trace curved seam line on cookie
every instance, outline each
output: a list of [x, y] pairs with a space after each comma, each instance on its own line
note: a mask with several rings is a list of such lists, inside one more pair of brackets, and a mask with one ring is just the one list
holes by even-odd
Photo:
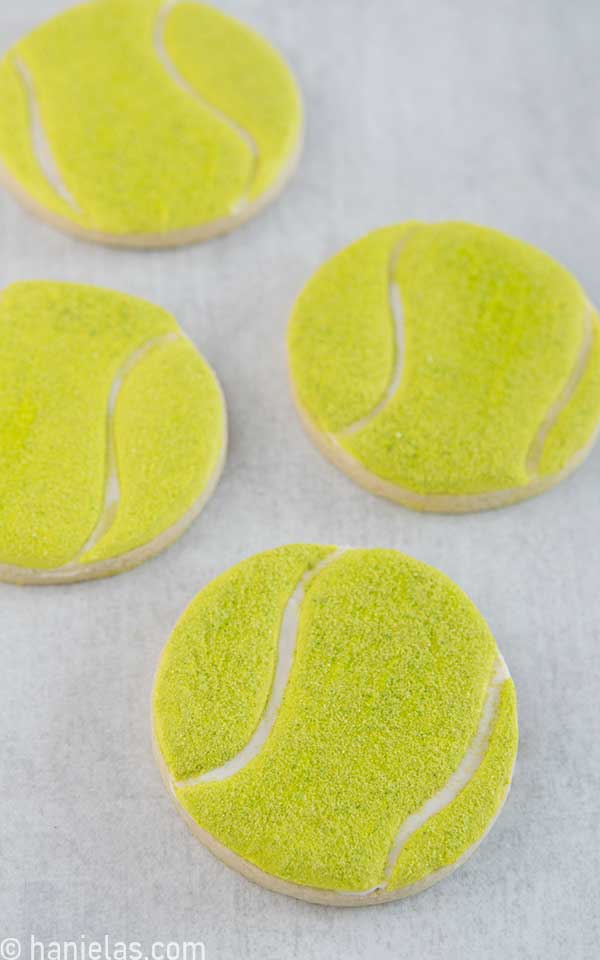
[[359, 431], [370, 424], [373, 420], [391, 400], [397, 391], [401, 381], [404, 363], [404, 314], [400, 288], [395, 278], [395, 272], [402, 252], [414, 231], [414, 228], [393, 245], [388, 261], [388, 288], [389, 306], [394, 334], [394, 367], [387, 387], [382, 397], [372, 409], [366, 414], [331, 436], [349, 436]]
[[470, 782], [485, 758], [490, 736], [496, 719], [501, 689], [505, 681], [511, 677], [502, 656], [498, 655], [494, 665], [493, 674], [488, 686], [485, 699], [476, 731], [458, 767], [450, 776], [444, 785], [435, 793], [416, 811], [408, 816], [397, 831], [394, 841], [387, 856], [382, 887], [387, 887], [402, 850], [411, 837], [432, 818], [449, 806]]
[[[499, 804], [496, 811], [478, 838], [455, 860], [431, 872], [421, 879], [398, 888], [394, 891], [388, 891], [388, 897], [382, 898], [380, 902], [388, 902], [390, 893], [395, 893], [405, 895], [409, 893], [417, 893], [428, 888], [452, 872], [469, 857], [485, 838], [492, 828], [500, 813], [511, 788], [511, 781], [510, 779], [504, 790]], [[384, 884], [378, 884], [370, 889], [359, 891], [328, 887], [316, 888], [322, 891], [341, 895], [345, 898], [364, 898], [370, 895], [383, 893], [387, 888]]]
[[[528, 482], [518, 486], [501, 488], [496, 490], [465, 494], [458, 493], [452, 494], [436, 493], [422, 494], [394, 481], [388, 480], [368, 468], [355, 454], [344, 447], [338, 438], [343, 437], [348, 429], [352, 430], [352, 425], [336, 434], [328, 433], [324, 434], [331, 444], [368, 476], [373, 478], [387, 487], [404, 493], [408, 499], [414, 503], [433, 504], [437, 501], [443, 504], [465, 501], [492, 500], [496, 497], [509, 496], [513, 493], [530, 488], [540, 477], [538, 471], [544, 445], [549, 433], [573, 397], [586, 371], [593, 347], [594, 318], [595, 310], [592, 304], [588, 302], [584, 313], [582, 343], [570, 376], [559, 397], [553, 404], [531, 443], [526, 459], [526, 467], [529, 477]], [[556, 476], [561, 476], [560, 470]]]
[[[167, 51], [165, 40], [165, 30], [168, 17], [180, 0], [166, 0], [163, 6], [159, 9], [156, 20], [154, 35], [154, 49], [159, 60], [168, 74], [181, 90], [196, 100], [199, 104], [210, 112], [238, 136], [250, 151], [252, 156], [252, 166], [248, 180], [247, 190], [255, 179], [260, 153], [257, 142], [250, 133], [212, 103], [204, 98], [182, 75], [169, 55]], [[248, 195], [244, 195], [233, 204], [230, 213], [238, 213], [248, 202]]]
[[197, 776], [178, 781], [172, 781], [175, 788], [184, 788], [211, 781], [223, 781], [246, 767], [260, 752], [268, 740], [276, 722], [293, 667], [302, 602], [308, 584], [326, 567], [334, 562], [348, 550], [337, 549], [302, 575], [287, 602], [281, 618], [277, 650], [277, 661], [271, 689], [264, 712], [250, 740], [236, 755], [222, 765]]
[[[512, 776], [512, 772], [495, 812], [480, 835], [454, 860], [429, 873], [422, 879], [410, 884], [406, 885], [406, 889], [416, 893], [420, 890], [427, 888], [450, 873], [470, 856], [490, 831], [500, 812], [510, 790]], [[479, 733], [483, 717], [489, 706], [490, 717], [488, 729], [483, 746], [487, 746], [494, 725], [497, 719], [498, 703], [503, 684], [510, 676], [507, 665], [499, 652], [494, 663], [492, 677], [489, 683], [477, 730], [465, 755], [466, 757]], [[387, 879], [366, 890], [352, 890], [336, 887], [322, 887], [314, 888], [320, 891], [338, 894], [345, 898], [359, 900], [388, 890], [388, 883]], [[479, 762], [468, 778], [465, 784], [456, 790], [456, 797], [466, 785], [467, 786], [479, 767], [485, 756], [484, 752]], [[171, 791], [177, 800], [175, 789], [178, 785], [170, 779]], [[304, 885], [291, 881], [291, 886], [301, 889]], [[453, 774], [446, 783], [446, 787], [452, 781]], [[253, 862], [241, 857], [246, 862], [256, 866]], [[404, 887], [399, 887], [396, 891], [402, 891]], [[410, 818], [406, 819], [404, 827]], [[491, 697], [494, 702], [490, 704]]]
[[44, 129], [31, 75], [24, 63], [16, 54], [12, 54], [12, 60], [15, 71], [24, 89], [28, 105], [31, 141], [33, 153], [41, 172], [50, 188], [77, 213], [81, 213], [81, 209], [68, 189], [62, 178]]
[[[17, 570], [21, 573], [38, 576], [40, 580], [34, 582], [65, 583], [72, 581], [52, 579], [58, 571], [70, 571], [93, 570], [101, 567], [108, 571], [110, 565], [117, 561], [129, 561], [130, 558], [139, 556], [158, 541], [163, 541], [167, 534], [168, 538], [159, 549], [163, 549], [179, 537], [202, 511], [213, 494], [222, 471], [226, 453], [226, 423], [225, 425], [225, 438], [221, 453], [205, 487], [201, 495], [183, 515], [173, 524], [151, 540], [129, 549], [118, 555], [85, 564], [77, 564], [71, 561], [65, 566], [46, 570], [42, 568], [34, 568], [11, 565], [0, 564], [0, 579], [7, 579], [7, 571]], [[13, 582], [20, 583], [30, 583], [35, 581], [18, 579]], [[91, 576], [103, 575], [95, 573]], [[142, 558], [134, 562], [141, 562]]]
[[106, 423], [106, 462], [103, 501], [99, 518], [89, 538], [70, 561], [54, 570], [68, 570], [80, 563], [81, 557], [95, 546], [108, 531], [116, 519], [120, 502], [120, 493], [114, 423], [116, 406], [121, 389], [126, 378], [136, 365], [155, 347], [160, 346], [178, 339], [180, 334], [173, 331], [145, 341], [127, 357], [118, 370], [112, 383], [107, 406]]
[[[341, 891], [344, 895], [361, 898], [386, 889], [402, 849], [408, 841], [427, 821], [446, 808], [470, 782], [484, 758], [489, 738], [496, 718], [501, 687], [510, 676], [503, 658], [498, 654], [494, 664], [492, 676], [488, 686], [477, 729], [458, 767], [441, 788], [435, 793], [416, 811], [404, 820], [397, 832], [387, 857], [383, 875], [384, 879], [375, 886], [363, 891]], [[449, 865], [444, 865], [440, 870], [446, 869]]]
[[594, 308], [587, 300], [582, 322], [582, 334], [580, 347], [569, 377], [559, 396], [551, 405], [530, 446], [526, 459], [526, 469], [530, 475], [537, 475], [547, 437], [574, 395], [578, 386], [586, 371], [593, 345], [593, 322]]
[[[467, 503], [469, 511], [476, 509], [489, 509], [509, 504], [544, 491], [572, 472], [576, 466], [580, 465], [589, 453], [600, 432], [599, 424], [589, 441], [574, 454], [563, 469], [547, 476], [540, 475], [521, 485], [471, 493], [421, 493], [394, 481], [387, 480], [379, 474], [367, 468], [360, 459], [340, 444], [336, 437], [330, 434], [323, 435], [336, 450], [335, 456], [331, 453], [330, 458], [339, 466], [340, 456], [352, 477], [372, 492], [405, 505], [434, 509], [452, 512], [456, 504]], [[367, 483], [367, 479], [376, 481], [377, 488]], [[323, 446], [324, 450], [329, 451], [329, 446]]]

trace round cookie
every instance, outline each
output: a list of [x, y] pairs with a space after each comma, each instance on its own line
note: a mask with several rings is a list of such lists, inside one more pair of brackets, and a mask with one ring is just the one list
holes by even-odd
[[206, 504], [220, 476], [226, 448], [226, 419], [223, 395], [213, 372], [167, 312], [137, 298], [89, 286], [50, 282], [23, 282], [5, 288], [0, 297], [0, 580], [18, 583], [64, 583], [114, 574], [142, 562], [176, 540]]
[[590, 450], [600, 424], [600, 328], [598, 316], [574, 277], [538, 249], [492, 230], [463, 223], [424, 224], [413, 222], [375, 231], [339, 253], [319, 269], [296, 301], [289, 327], [288, 345], [293, 393], [304, 424], [322, 452], [363, 487], [416, 510], [458, 513], [501, 506], [541, 493], [572, 471]]
[[160, 659], [153, 696], [154, 744], [164, 779], [181, 813], [197, 837], [229, 866], [269, 889], [319, 903], [357, 906], [400, 898], [424, 889], [453, 871], [478, 845], [499, 813], [509, 789], [518, 741], [515, 689], [485, 621], [461, 590], [436, 570], [393, 550], [294, 545], [263, 552], [233, 567], [202, 590], [179, 621]]
[[56, 226], [84, 238], [117, 245], [145, 247], [171, 246], [197, 241], [227, 231], [250, 218], [277, 195], [295, 169], [302, 141], [302, 110], [297, 86], [281, 57], [256, 33], [207, 4], [185, 0], [91, 0], [48, 21], [16, 44], [0, 62], [0, 171], [6, 184], [27, 207]]

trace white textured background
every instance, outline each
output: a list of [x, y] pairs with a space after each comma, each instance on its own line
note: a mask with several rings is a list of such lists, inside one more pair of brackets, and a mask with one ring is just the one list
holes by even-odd
[[[599, 836], [600, 757], [599, 684], [600, 611], [599, 508], [600, 447], [571, 480], [541, 498], [498, 512], [462, 517], [420, 516], [369, 496], [324, 462], [302, 433], [287, 391], [283, 333], [293, 298], [321, 260], [371, 228], [409, 218], [463, 218], [498, 227], [545, 248], [574, 271], [595, 301], [600, 302], [600, 10], [599, 0], [453, 0], [222, 0], [221, 6], [257, 27], [286, 54], [303, 85], [309, 132], [299, 174], [277, 204], [236, 234], [201, 246], [165, 253], [118, 252], [78, 243], [33, 220], [7, 196], [0, 195], [0, 286], [19, 278], [54, 278], [103, 284], [154, 300], [173, 312], [218, 371], [229, 402], [232, 444], [224, 477], [210, 506], [178, 544], [139, 569], [114, 579], [64, 588], [29, 589], [0, 585], [2, 668], [0, 672], [0, 936], [59, 939], [103, 936], [131, 940], [205, 939], [208, 959], [374, 958], [586, 960], [598, 956], [600, 887]], [[441, 568], [465, 589], [487, 617], [518, 684], [522, 741], [512, 795], [491, 836], [458, 874], [417, 898], [377, 908], [338, 910], [308, 905], [263, 891], [221, 865], [190, 835], [172, 807], [150, 755], [149, 702], [154, 664], [176, 618], [198, 589], [220, 571], [259, 549], [298, 539], [397, 547]], [[1, 48], [63, 5], [60, 0], [21, 0], [0, 6]]]

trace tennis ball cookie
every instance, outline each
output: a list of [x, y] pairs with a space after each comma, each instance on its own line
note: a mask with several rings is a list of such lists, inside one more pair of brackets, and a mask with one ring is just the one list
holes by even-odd
[[226, 443], [225, 402], [214, 374], [168, 313], [140, 299], [89, 286], [50, 282], [23, 282], [7, 287], [0, 295], [0, 580], [19, 583], [61, 583], [110, 575], [132, 567], [163, 549], [182, 533], [207, 502], [221, 473]]
[[314, 902], [355, 906], [400, 898], [424, 889], [453, 871], [478, 845], [499, 813], [509, 789], [518, 741], [515, 688], [485, 621], [458, 587], [436, 570], [393, 550], [294, 545], [263, 552], [237, 565], [204, 588], [183, 615], [161, 656], [153, 693], [154, 741], [161, 771], [181, 813], [200, 840], [224, 862], [252, 880], [271, 889]]
[[323, 453], [365, 488], [417, 510], [456, 513], [502, 506], [540, 493], [571, 472], [590, 451], [600, 423], [600, 331], [598, 315], [573, 276], [538, 249], [492, 230], [463, 223], [420, 224], [412, 222], [375, 231], [335, 256], [317, 271], [297, 300], [289, 326], [288, 345], [293, 393], [304, 424]]
[[66, 231], [100, 242], [132, 246], [169, 246], [200, 240], [226, 231], [248, 219], [278, 194], [295, 168], [302, 140], [302, 111], [296, 83], [279, 55], [254, 32], [207, 4], [183, 0], [92, 0], [52, 19], [18, 42], [0, 62], [0, 162], [7, 186], [33, 211]]

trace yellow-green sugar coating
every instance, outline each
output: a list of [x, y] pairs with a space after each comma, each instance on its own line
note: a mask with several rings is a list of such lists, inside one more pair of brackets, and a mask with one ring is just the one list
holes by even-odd
[[335, 256], [316, 273], [297, 301], [290, 324], [288, 343], [294, 392], [301, 407], [316, 430], [376, 478], [416, 494], [469, 496], [525, 488], [541, 477], [560, 474], [591, 441], [600, 421], [600, 355], [598, 318], [575, 279], [548, 256], [533, 247], [492, 230], [461, 223], [424, 224], [410, 223], [374, 232]]
[[31, 118], [27, 91], [13, 57], [9, 54], [0, 61], [0, 163], [4, 164], [20, 185], [41, 205], [65, 217], [70, 217], [72, 213], [70, 206], [52, 187], [43, 172], [34, 151], [31, 127]]
[[[225, 416], [220, 390], [214, 375], [168, 313], [144, 301], [95, 287], [49, 282], [28, 282], [11, 285], [0, 296], [0, 564], [8, 567], [51, 571], [71, 563], [80, 564], [117, 557], [148, 543], [185, 515], [194, 505], [216, 473], [224, 450]], [[98, 535], [91, 549], [81, 553], [96, 530]], [[118, 489], [107, 503], [107, 487]]]
[[[0, 161], [20, 188], [44, 209], [86, 229], [113, 235], [159, 234], [186, 229], [225, 218], [276, 185], [290, 163], [301, 135], [301, 109], [296, 85], [279, 55], [252, 31], [206, 4], [193, 2], [168, 3], [164, 0], [92, 0], [48, 21], [16, 44], [0, 64]], [[33, 147], [34, 111], [67, 197], [51, 182]]]
[[517, 752], [518, 734], [515, 687], [512, 681], [507, 681], [501, 691], [495, 724], [490, 735], [487, 753], [467, 787], [441, 812], [432, 817], [407, 842], [399, 856], [389, 882], [390, 889], [396, 889], [421, 880], [442, 864], [451, 863], [467, 852], [471, 845], [480, 840], [482, 824], [492, 822], [510, 786], [510, 772], [507, 768], [506, 757]]
[[178, 780], [196, 776], [221, 765], [239, 752], [250, 737], [264, 711], [272, 684], [282, 610], [301, 576], [331, 552], [331, 548], [307, 545], [280, 548], [246, 560], [214, 580], [193, 601], [178, 624], [162, 657], [154, 697], [155, 728], [164, 758], [173, 777]]
[[[336, 553], [327, 547], [294, 545], [257, 555], [224, 574], [201, 592], [180, 621], [163, 654], [154, 688], [154, 726], [156, 741], [179, 803], [200, 827], [227, 849], [271, 876], [299, 885], [341, 892], [394, 891], [410, 884], [415, 871], [427, 876], [451, 864], [482, 837], [501, 806], [509, 784], [517, 746], [516, 705], [512, 681], [503, 673], [498, 708], [493, 710], [476, 771], [453, 799], [444, 798], [443, 811], [414, 833], [397, 860], [391, 855], [401, 825], [449, 783], [481, 730], [489, 694], [501, 658], [484, 619], [456, 586], [436, 570], [392, 550], [347, 550]], [[275, 675], [288, 657], [289, 665], [282, 700], [264, 741], [236, 767], [227, 767], [253, 739], [276, 692]], [[292, 652], [287, 651], [285, 621], [290, 609], [297, 610]], [[431, 840], [431, 830], [445, 833], [443, 844]]]
[[590, 325], [590, 344], [586, 363], [569, 403], [562, 409], [545, 441], [542, 452], [539, 467], [541, 474], [551, 474], [575, 456], [597, 431], [600, 406], [600, 326], [595, 318]]
[[183, 0], [174, 6], [166, 22], [165, 39], [167, 52], [186, 82], [242, 129], [248, 132], [254, 141], [255, 155], [252, 159], [246, 196], [255, 198], [272, 185], [286, 160], [297, 147], [301, 118], [297, 91], [287, 69], [272, 48], [258, 35], [206, 5]]

